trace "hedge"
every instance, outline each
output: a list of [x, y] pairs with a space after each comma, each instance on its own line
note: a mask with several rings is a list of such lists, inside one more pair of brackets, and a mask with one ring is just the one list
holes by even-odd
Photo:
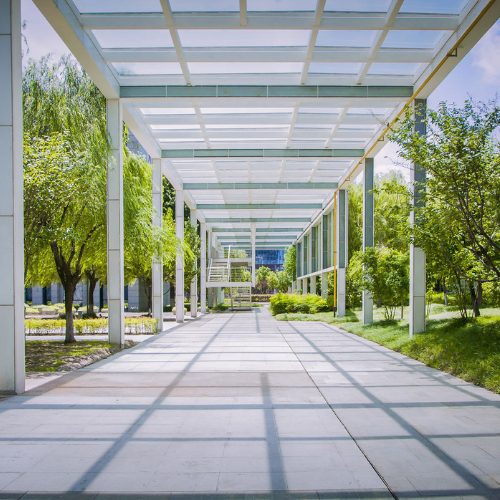
[[319, 312], [324, 312], [330, 310], [329, 306], [325, 300], [317, 295], [313, 294], [300, 295], [298, 294], [286, 294], [280, 293], [271, 297], [270, 302], [270, 310], [273, 315], [284, 313], [309, 313], [313, 314]]
[[252, 297], [252, 302], [256, 302], [261, 303], [269, 302], [272, 296], [274, 295], [270, 294], [252, 294], [251, 299]]
[[[42, 335], [65, 334], [65, 320], [61, 319], [25, 319], [25, 331], [26, 335]], [[95, 319], [74, 319], [74, 326], [75, 334], [79, 335], [86, 334], [108, 334], [108, 321], [105, 317]], [[125, 334], [153, 334], [157, 333], [157, 324], [155, 319], [152, 318], [141, 317], [137, 318], [125, 318]]]

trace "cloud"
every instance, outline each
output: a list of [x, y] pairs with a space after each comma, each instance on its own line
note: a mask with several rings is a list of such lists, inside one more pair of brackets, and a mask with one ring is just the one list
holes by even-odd
[[496, 56], [498, 49], [500, 46], [500, 22], [497, 22], [483, 37], [478, 43], [472, 53], [473, 57], [472, 64], [481, 71], [481, 78], [485, 83], [494, 84], [500, 84], [500, 65]]

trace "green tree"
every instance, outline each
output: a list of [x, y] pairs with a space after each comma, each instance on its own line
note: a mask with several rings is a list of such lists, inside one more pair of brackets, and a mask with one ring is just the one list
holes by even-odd
[[269, 273], [271, 273], [272, 272], [270, 268], [266, 266], [260, 266], [256, 271], [256, 288], [258, 288], [259, 289], [261, 293], [265, 293], [267, 291], [268, 285], [267, 281], [268, 279]]
[[409, 266], [408, 255], [393, 249], [381, 246], [367, 248], [362, 256], [363, 272], [362, 284], [365, 289], [371, 292], [375, 300], [381, 303], [384, 308], [384, 318], [392, 321], [395, 317], [396, 307], [401, 306], [401, 314], [408, 297], [409, 281]]
[[279, 284], [277, 275], [274, 271], [270, 271], [267, 275], [266, 279], [267, 283], [267, 290], [269, 291], [273, 291], [277, 289]]
[[292, 245], [287, 248], [284, 257], [284, 271], [290, 284], [296, 280], [296, 245]]
[[349, 262], [354, 253], [362, 249], [362, 229], [363, 219], [362, 215], [363, 201], [362, 186], [359, 184], [352, 184], [349, 186], [348, 203], [348, 211], [349, 215], [348, 222], [348, 258]]
[[289, 287], [290, 287], [292, 282], [287, 271], [283, 270], [284, 271], [280, 271], [276, 272], [277, 283], [275, 288], [279, 291], [277, 292], [285, 293], [287, 292]]
[[[399, 153], [404, 160], [420, 165], [428, 174], [426, 202], [431, 203], [433, 211], [442, 210], [442, 216], [448, 217], [463, 247], [482, 266], [485, 279], [500, 280], [500, 202], [500, 178], [498, 174], [500, 170], [499, 143], [496, 132], [500, 124], [500, 109], [495, 103], [485, 104], [477, 104], [469, 99], [462, 108], [440, 103], [438, 110], [428, 110], [427, 115], [419, 117], [427, 124], [427, 135], [420, 135], [414, 132], [416, 120], [408, 113], [391, 138], [399, 147]], [[423, 207], [417, 214], [417, 222], [423, 217], [427, 207]], [[439, 204], [431, 202], [439, 199]]]
[[102, 165], [94, 164], [89, 154], [74, 147], [63, 133], [54, 133], [46, 137], [30, 137], [25, 134], [24, 147], [24, 164], [25, 228], [28, 256], [27, 283], [49, 284], [57, 275], [64, 289], [66, 325], [65, 343], [75, 342], [73, 327], [73, 298], [77, 283], [82, 279], [86, 254], [94, 240], [105, 227], [106, 176]]

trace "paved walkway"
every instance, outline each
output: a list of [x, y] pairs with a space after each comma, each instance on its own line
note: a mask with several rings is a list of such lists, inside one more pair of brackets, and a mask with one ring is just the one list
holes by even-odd
[[264, 309], [245, 313], [210, 315], [147, 341], [134, 348], [24, 394], [0, 402], [0, 491], [0, 498], [18, 498], [26, 492], [48, 493], [41, 498], [54, 498], [54, 492], [82, 491], [85, 498], [140, 498], [159, 493], [196, 493], [202, 496], [259, 492], [286, 491], [300, 498], [402, 498], [433, 497], [500, 498], [500, 397], [364, 340], [319, 323], [287, 323], [274, 321]]

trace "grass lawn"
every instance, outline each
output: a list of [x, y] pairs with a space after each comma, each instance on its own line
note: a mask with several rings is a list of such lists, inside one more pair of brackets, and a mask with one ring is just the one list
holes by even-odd
[[360, 321], [360, 311], [349, 312], [345, 318], [335, 318], [332, 312], [312, 314], [282, 314], [275, 316], [278, 320], [301, 321], [321, 321], [338, 326], [348, 331], [416, 359], [430, 366], [447, 372], [500, 394], [500, 309], [494, 308], [481, 310], [482, 316], [464, 324], [457, 318], [458, 312], [441, 305], [434, 305], [427, 323], [427, 332], [416, 335], [412, 340], [408, 336], [408, 321], [384, 321], [382, 311], [375, 309], [373, 325], [364, 326]]
[[26, 372], [55, 372], [76, 369], [81, 365], [90, 363], [106, 357], [116, 352], [120, 351], [120, 348], [103, 341], [80, 341], [74, 344], [65, 345], [63, 341], [50, 341], [26, 340]]

